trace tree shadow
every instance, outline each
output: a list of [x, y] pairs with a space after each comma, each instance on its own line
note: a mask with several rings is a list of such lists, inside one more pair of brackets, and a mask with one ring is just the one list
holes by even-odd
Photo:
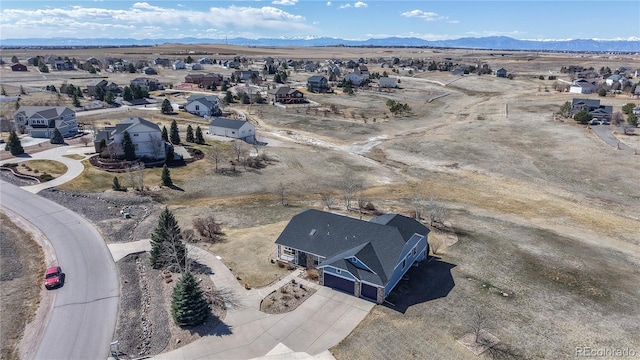
[[239, 307], [240, 306], [240, 302], [235, 292], [227, 288], [222, 287], [216, 290], [216, 294], [215, 295], [219, 297], [223, 300], [225, 305], [227, 309], [235, 309]]
[[218, 316], [211, 315], [203, 324], [191, 327], [185, 327], [192, 333], [196, 333], [202, 336], [227, 336], [233, 334], [232, 327], [223, 322]]
[[212, 269], [208, 266], [197, 261], [193, 261], [190, 265], [190, 270], [194, 273], [208, 275], [213, 275], [214, 273]]
[[31, 155], [27, 153], [22, 153], [24, 154], [17, 155], [13, 157], [20, 158], [32, 158], [32, 156]]
[[406, 313], [407, 309], [414, 305], [441, 298], [446, 297], [453, 288], [455, 284], [451, 271], [456, 265], [442, 261], [437, 257], [430, 257], [429, 260], [422, 261], [418, 266], [414, 266], [406, 273], [410, 280], [401, 280], [392, 291], [383, 305], [402, 313]]
[[182, 188], [174, 184], [167, 187], [171, 188], [173, 190], [182, 191], [182, 192], [186, 191]]

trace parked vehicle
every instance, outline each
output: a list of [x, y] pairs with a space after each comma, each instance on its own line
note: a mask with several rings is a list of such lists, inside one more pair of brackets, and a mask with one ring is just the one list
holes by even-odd
[[47, 289], [53, 289], [58, 287], [62, 285], [63, 281], [63, 277], [64, 275], [61, 270], [60, 266], [54, 266], [49, 268], [48, 268], [45, 274], [44, 284]]
[[590, 121], [590, 125], [600, 125], [600, 121], [597, 119], [593, 119]]

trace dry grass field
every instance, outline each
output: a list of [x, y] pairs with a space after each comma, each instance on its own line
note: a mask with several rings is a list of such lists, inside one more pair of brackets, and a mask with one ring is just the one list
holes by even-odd
[[[356, 95], [328, 94], [305, 94], [320, 106], [286, 108], [269, 105], [234, 105], [229, 108], [244, 112], [257, 127], [259, 140], [269, 143], [263, 150], [271, 160], [265, 169], [241, 170], [234, 176], [215, 173], [208, 158], [170, 171], [180, 190], [154, 189], [152, 197], [173, 209], [183, 229], [191, 228], [192, 219], [214, 213], [225, 233], [224, 241], [209, 246], [247, 285], [267, 285], [285, 271], [270, 263], [277, 236], [291, 216], [308, 207], [322, 208], [322, 193], [333, 192], [338, 200], [337, 210], [343, 210], [339, 183], [348, 171], [364, 183], [363, 197], [382, 211], [410, 214], [416, 193], [426, 199], [431, 196], [444, 206], [459, 242], [439, 252], [437, 259], [411, 270], [411, 279], [400, 284], [384, 306], [376, 306], [358, 328], [331, 352], [339, 359], [439, 358], [464, 359], [477, 357], [455, 341], [468, 332], [472, 314], [480, 308], [488, 317], [487, 328], [509, 352], [520, 358], [573, 358], [576, 347], [635, 349], [639, 354], [640, 271], [640, 157], [607, 145], [586, 127], [552, 115], [575, 94], [553, 92], [553, 81], [537, 79], [551, 72], [566, 81], [559, 71], [562, 66], [636, 67], [640, 60], [636, 57], [477, 51], [466, 50], [341, 48], [269, 49], [195, 45], [165, 45], [154, 48], [68, 50], [69, 56], [79, 58], [110, 54], [129, 58], [184, 57], [187, 51], [201, 52], [218, 59], [242, 55], [260, 60], [267, 55], [279, 58], [314, 59], [381, 57], [440, 59], [447, 57], [463, 63], [487, 62], [494, 70], [503, 67], [515, 75], [513, 81], [488, 75], [457, 77], [444, 72], [399, 73], [402, 88], [390, 92], [356, 91]], [[202, 119], [185, 115], [163, 116], [154, 107], [78, 115], [81, 121], [113, 124], [128, 116], [141, 116], [167, 127], [171, 119], [177, 119], [182, 133], [188, 124], [206, 126]], [[54, 82], [58, 86], [68, 74], [10, 74], [2, 69], [2, 82], [10, 93], [22, 84], [35, 87]], [[90, 169], [63, 188], [100, 192], [109, 189], [113, 175]], [[623, 94], [615, 97], [581, 96], [596, 99], [620, 112], [622, 104], [639, 101]], [[406, 102], [413, 112], [394, 117], [384, 103], [389, 99]], [[186, 73], [162, 69], [159, 77], [163, 83], [177, 84]], [[638, 136], [617, 135], [620, 140], [640, 151]], [[159, 184], [159, 169], [149, 169], [146, 184]], [[284, 184], [288, 206], [279, 205], [278, 186]], [[290, 80], [302, 84], [310, 74], [291, 72]], [[132, 74], [109, 75], [109, 79], [124, 85]], [[16, 50], [19, 58], [31, 57], [36, 51]], [[181, 94], [166, 93], [173, 102], [185, 100]], [[207, 138], [206, 154], [218, 139]], [[203, 71], [223, 72], [227, 69], [211, 66]], [[10, 105], [3, 104], [3, 113], [11, 113]], [[338, 113], [322, 111], [334, 105]], [[78, 84], [88, 79], [66, 79]], [[369, 70], [383, 72], [372, 63]], [[22, 101], [37, 97], [29, 94]]]

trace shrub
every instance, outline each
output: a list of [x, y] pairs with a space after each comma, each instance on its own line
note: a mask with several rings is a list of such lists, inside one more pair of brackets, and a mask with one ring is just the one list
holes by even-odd
[[7, 163], [0, 165], [0, 166], [10, 168], [14, 168], [18, 166], [18, 164], [16, 163]]
[[39, 179], [44, 182], [48, 181], [53, 180], [53, 176], [47, 173], [46, 173], [39, 175]]

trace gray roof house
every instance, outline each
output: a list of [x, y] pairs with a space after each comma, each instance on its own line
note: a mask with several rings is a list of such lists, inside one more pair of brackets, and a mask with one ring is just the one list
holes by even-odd
[[380, 303], [384, 301], [411, 266], [427, 258], [429, 249], [427, 238], [430, 230], [416, 220], [397, 214], [387, 214], [365, 221], [337, 214], [312, 209], [308, 209], [294, 216], [276, 241], [278, 259], [303, 267], [319, 269], [320, 284]]
[[57, 128], [63, 137], [70, 137], [78, 134], [78, 126], [75, 111], [63, 106], [22, 106], [14, 113], [13, 118], [16, 124], [26, 133], [35, 138], [50, 138], [54, 132], [54, 129]]
[[587, 99], [573, 98], [571, 105], [571, 116], [573, 116], [581, 110], [585, 110], [589, 112], [594, 118], [601, 119], [606, 119], [610, 120], [613, 112], [613, 107], [609, 105], [600, 105], [600, 100], [596, 99]]
[[217, 116], [222, 114], [220, 107], [220, 101], [218, 97], [214, 95], [192, 95], [186, 100], [188, 101], [184, 108], [188, 112], [192, 114], [204, 117]]
[[326, 92], [329, 88], [328, 83], [328, 79], [321, 75], [315, 75], [310, 77], [309, 77], [307, 81], [307, 86], [310, 91], [318, 93]]
[[128, 132], [133, 144], [135, 148], [135, 153], [137, 157], [146, 157], [154, 159], [165, 159], [166, 155], [165, 149], [166, 145], [162, 137], [162, 131], [158, 125], [145, 119], [138, 117], [128, 118], [113, 126], [107, 127], [97, 133], [94, 139], [94, 145], [96, 152], [100, 152], [100, 141], [105, 140], [106, 146], [119, 145], [120, 151], [124, 132]]
[[255, 139], [255, 126], [247, 121], [245, 120], [238, 120], [219, 117], [215, 117], [209, 125], [209, 134], [214, 135], [234, 138], [243, 140], [252, 143]]

